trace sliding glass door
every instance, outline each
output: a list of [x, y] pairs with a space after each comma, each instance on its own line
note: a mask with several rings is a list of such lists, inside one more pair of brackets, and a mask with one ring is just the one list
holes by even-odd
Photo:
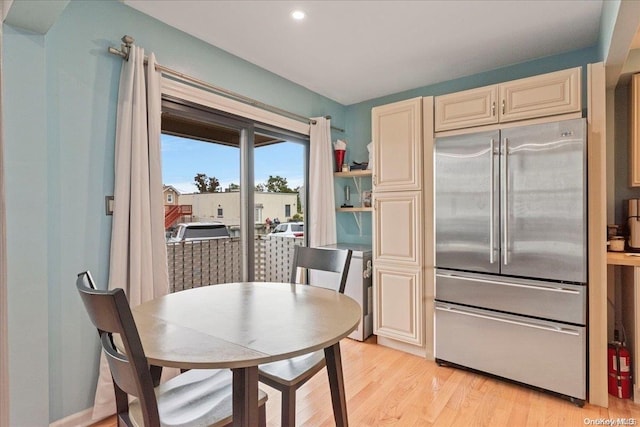
[[[304, 204], [308, 151], [308, 142], [305, 138], [217, 112], [200, 106], [164, 99], [163, 104], [162, 136], [163, 176], [165, 199], [165, 221], [170, 279], [173, 291], [199, 286], [238, 281], [283, 281], [285, 267], [281, 261], [289, 259], [288, 249], [304, 242]], [[281, 228], [303, 230], [292, 233], [280, 233]]]
[[306, 203], [308, 143], [295, 135], [287, 134], [263, 127], [257, 127], [254, 136], [254, 216], [256, 236], [254, 250], [255, 280], [259, 281], [280, 282], [289, 280], [290, 266], [295, 245], [305, 245], [305, 209]]

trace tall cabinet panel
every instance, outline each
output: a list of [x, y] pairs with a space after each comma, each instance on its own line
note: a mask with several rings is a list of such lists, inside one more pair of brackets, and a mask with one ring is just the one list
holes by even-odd
[[422, 225], [420, 218], [422, 205], [422, 199], [419, 191], [403, 192], [381, 193], [376, 194], [374, 220], [376, 224], [375, 244], [374, 245], [376, 262], [407, 264], [417, 266], [421, 265], [422, 249], [421, 245]]
[[419, 348], [424, 346], [423, 255], [424, 239], [422, 183], [423, 178], [422, 115], [422, 97], [372, 108], [372, 132], [374, 152], [373, 202], [374, 332], [378, 337], [412, 345]]
[[423, 331], [422, 276], [420, 268], [401, 267], [384, 264], [374, 267], [374, 315], [374, 331], [376, 335], [390, 338], [407, 343], [419, 346], [423, 346]]
[[373, 183], [377, 192], [393, 191], [420, 190], [422, 173], [420, 160], [422, 155], [422, 117], [421, 113], [422, 101], [421, 97], [377, 107], [372, 109], [372, 129], [374, 158], [373, 177]]

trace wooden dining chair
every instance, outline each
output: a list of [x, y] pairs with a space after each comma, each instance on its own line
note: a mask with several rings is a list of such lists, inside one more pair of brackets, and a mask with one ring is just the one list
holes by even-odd
[[[259, 381], [280, 391], [282, 395], [281, 418], [281, 426], [286, 427], [294, 427], [296, 414], [296, 391], [326, 365], [324, 350], [320, 350], [315, 352], [285, 360], [259, 365]], [[299, 268], [305, 268], [311, 270], [334, 272], [340, 274], [340, 279], [335, 290], [344, 294], [352, 254], [352, 250], [331, 250], [296, 246], [294, 254], [293, 263], [290, 279], [290, 283], [296, 283]]]
[[[76, 285], [91, 320], [98, 330], [103, 351], [109, 364], [114, 384], [118, 426], [142, 426], [149, 427], [172, 426], [226, 426], [232, 424], [232, 374], [230, 370], [203, 370], [193, 369], [177, 376], [154, 388], [149, 367], [127, 298], [122, 289], [107, 290], [97, 290], [89, 272], [79, 273]], [[265, 405], [268, 395], [259, 389], [259, 426], [266, 427], [266, 416]], [[119, 351], [114, 342], [114, 334], [118, 335], [125, 352]], [[129, 395], [136, 398], [130, 401]]]

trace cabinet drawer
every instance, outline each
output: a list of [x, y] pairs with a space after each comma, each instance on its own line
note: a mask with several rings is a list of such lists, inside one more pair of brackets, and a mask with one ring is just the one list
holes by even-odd
[[586, 298], [587, 290], [586, 286], [553, 283], [549, 282], [520, 279], [516, 280], [488, 275], [475, 274], [471, 276], [439, 269], [436, 273], [436, 299], [449, 302], [474, 306], [571, 323], [580, 324], [586, 324]]
[[498, 116], [496, 108], [497, 86], [488, 86], [435, 97], [435, 131], [441, 131], [497, 123], [498, 121]]
[[436, 328], [436, 358], [442, 360], [584, 400], [586, 396], [586, 328], [507, 315], [450, 304], [437, 303], [435, 316]]

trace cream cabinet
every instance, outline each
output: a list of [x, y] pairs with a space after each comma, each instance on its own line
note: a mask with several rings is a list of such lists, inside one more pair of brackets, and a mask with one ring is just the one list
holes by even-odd
[[373, 184], [374, 192], [420, 190], [422, 181], [422, 143], [422, 97], [372, 108], [373, 164]]
[[[423, 291], [424, 258], [423, 191], [423, 98], [418, 98], [372, 108], [373, 164], [373, 211], [372, 215], [374, 279], [373, 283], [374, 305], [374, 333], [385, 340], [404, 345], [409, 344], [413, 351], [424, 354], [425, 337], [424, 328], [425, 321]], [[428, 108], [431, 115], [433, 108]], [[428, 98], [432, 106], [433, 100]]]
[[408, 192], [375, 193], [375, 209], [373, 215], [373, 221], [375, 225], [374, 242], [373, 247], [375, 264], [380, 263], [402, 264], [419, 267], [422, 261], [422, 200], [421, 193], [417, 191], [406, 191]]
[[379, 265], [374, 264], [374, 331], [376, 335], [419, 346], [424, 344], [424, 335], [423, 331], [424, 317], [422, 289], [422, 270], [418, 268], [399, 268], [393, 265]]
[[640, 74], [634, 74], [631, 79], [629, 100], [630, 124], [629, 149], [629, 185], [632, 187], [640, 187]]
[[488, 86], [435, 97], [435, 122], [437, 131], [476, 126], [498, 123], [497, 98], [497, 86]]
[[498, 123], [502, 123], [581, 111], [581, 67], [569, 69], [516, 80], [494, 85], [435, 97], [435, 131], [442, 131]]

